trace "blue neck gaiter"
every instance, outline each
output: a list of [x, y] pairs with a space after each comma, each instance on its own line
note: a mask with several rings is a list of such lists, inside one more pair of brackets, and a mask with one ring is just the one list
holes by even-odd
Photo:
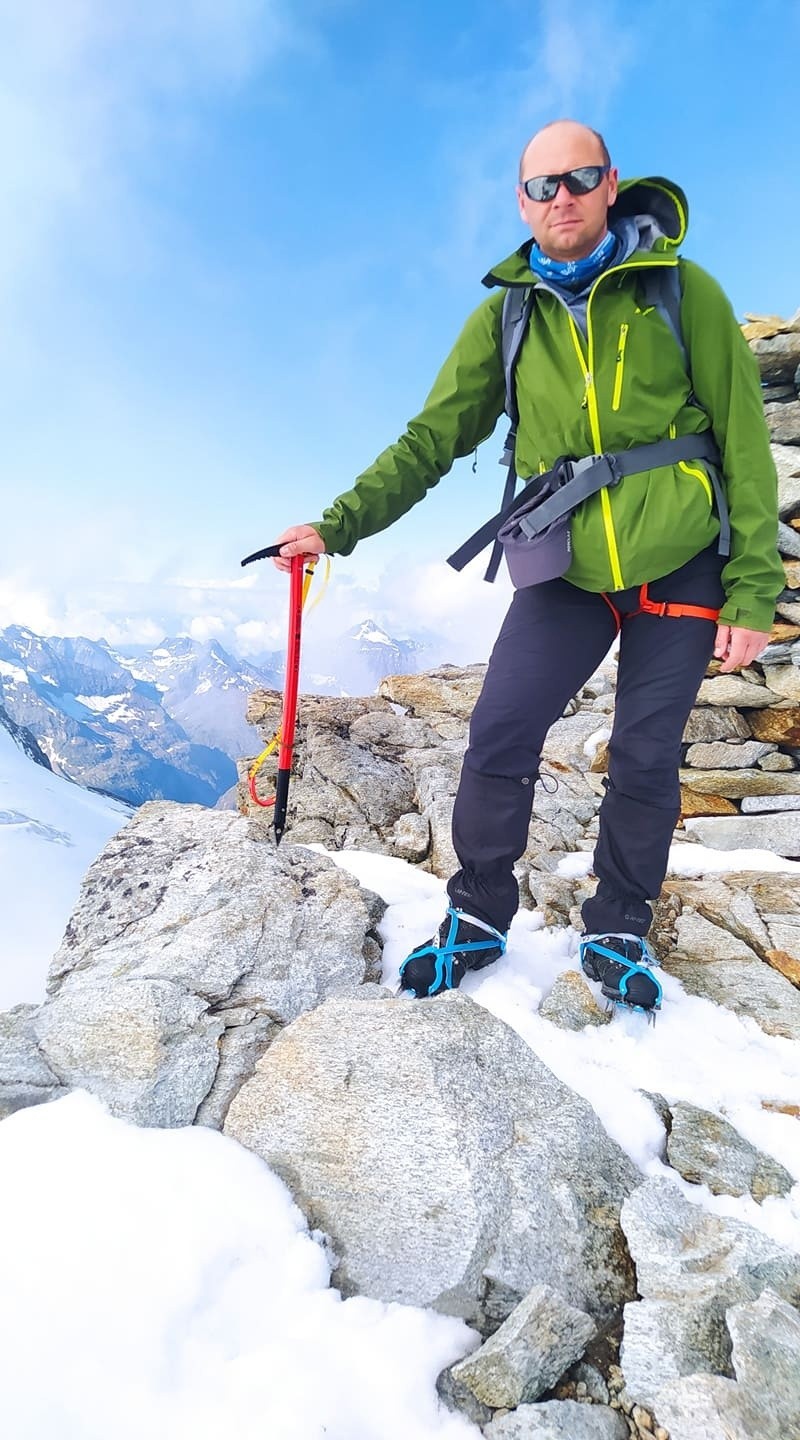
[[545, 280], [568, 289], [578, 291], [589, 284], [615, 260], [618, 249], [624, 248], [624, 240], [610, 229], [590, 254], [577, 260], [559, 261], [548, 256], [541, 251], [535, 241], [531, 247], [529, 265], [534, 274]]

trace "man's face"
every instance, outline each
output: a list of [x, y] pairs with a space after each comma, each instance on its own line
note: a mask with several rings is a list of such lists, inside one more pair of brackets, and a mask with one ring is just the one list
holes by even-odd
[[[591, 253], [606, 233], [608, 209], [616, 200], [618, 172], [612, 168], [601, 180], [599, 186], [588, 194], [573, 196], [562, 183], [553, 200], [541, 202], [530, 200], [520, 184], [517, 189], [520, 213], [542, 251], [551, 258], [562, 261], [580, 259]], [[558, 174], [583, 166], [603, 164], [602, 152], [594, 135], [582, 126], [568, 122], [550, 127], [533, 138], [526, 152], [523, 168], [523, 181], [536, 176]]]

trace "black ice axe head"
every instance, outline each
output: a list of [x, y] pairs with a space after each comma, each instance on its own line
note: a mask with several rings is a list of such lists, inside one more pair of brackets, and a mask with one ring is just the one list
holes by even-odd
[[278, 544], [266, 547], [242, 559], [241, 564], [242, 567], [252, 562], [267, 558], [274, 558], [280, 554], [281, 546]]

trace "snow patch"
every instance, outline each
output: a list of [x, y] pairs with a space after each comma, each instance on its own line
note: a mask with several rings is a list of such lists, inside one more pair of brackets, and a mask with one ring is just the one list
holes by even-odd
[[28, 683], [28, 677], [25, 671], [9, 662], [0, 660], [0, 675], [5, 675], [16, 683]]
[[87, 708], [98, 713], [107, 713], [113, 706], [118, 705], [127, 699], [126, 694], [118, 694], [111, 696], [90, 696], [78, 695], [73, 698]]
[[598, 749], [610, 739], [611, 733], [610, 727], [602, 727], [590, 735], [583, 744], [583, 753], [588, 758], [591, 763], [594, 759]]
[[[18, 1112], [0, 1125], [0, 1170], [14, 1181], [0, 1187], [0, 1271], [3, 1275], [3, 1304], [0, 1308], [4, 1433], [16, 1440], [168, 1440], [191, 1436], [193, 1440], [267, 1440], [479, 1440], [479, 1430], [440, 1406], [434, 1385], [438, 1371], [477, 1346], [478, 1338], [463, 1322], [419, 1309], [357, 1297], [344, 1300], [329, 1284], [330, 1263], [284, 1186], [257, 1157], [223, 1135], [200, 1126], [164, 1131], [134, 1127], [109, 1116], [97, 1101], [79, 1092], [54, 1103]], [[29, 1269], [34, 1254], [38, 1274], [46, 1278], [47, 1304]], [[53, 1224], [53, 1195], [58, 1194], [58, 1224]]]
[[141, 718], [137, 711], [128, 704], [124, 703], [117, 706], [117, 708], [108, 711], [108, 719], [115, 724], [125, 724], [129, 722], [136, 722]]
[[[800, 873], [800, 861], [790, 860], [763, 849], [745, 849], [718, 851], [693, 842], [679, 842], [670, 846], [668, 873], [686, 878], [696, 878], [706, 874], [722, 874], [740, 871], [758, 871], [774, 873]], [[557, 864], [556, 873], [567, 878], [575, 879], [589, 874], [592, 866], [592, 852], [582, 851], [566, 854]]]
[[[3, 926], [3, 945], [0, 957], [0, 1011], [22, 1002], [40, 1003], [45, 997], [45, 979], [50, 960], [59, 943], [68, 918], [77, 900], [82, 878], [109, 838], [126, 822], [131, 812], [126, 806], [82, 789], [34, 762], [17, 745], [8, 732], [0, 726], [0, 808], [8, 819], [0, 827], [0, 910]], [[61, 764], [58, 752], [43, 739], [42, 747], [53, 765]]]

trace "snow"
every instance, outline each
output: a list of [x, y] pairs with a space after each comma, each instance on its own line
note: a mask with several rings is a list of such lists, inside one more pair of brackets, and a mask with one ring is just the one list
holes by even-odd
[[590, 762], [594, 760], [596, 753], [600, 746], [608, 741], [611, 735], [611, 728], [608, 726], [604, 726], [592, 733], [585, 741], [583, 747], [583, 753], [586, 755]]
[[104, 714], [111, 724], [125, 724], [132, 721], [138, 721], [140, 716], [136, 709], [129, 704], [129, 695], [123, 692], [112, 696], [94, 696], [74, 695], [64, 691], [59, 698], [58, 704], [63, 711], [74, 718], [82, 719], [87, 710], [92, 713]]
[[108, 712], [108, 718], [114, 724], [126, 724], [130, 722], [138, 721], [140, 717], [136, 709], [126, 703], [122, 703], [116, 708]]
[[104, 713], [110, 710], [113, 706], [121, 703], [127, 698], [125, 694], [119, 694], [111, 696], [90, 696], [78, 695], [74, 697], [77, 702], [89, 709], [100, 713]]
[[25, 671], [9, 662], [0, 660], [0, 674], [7, 677], [16, 683], [28, 684], [28, 677]]
[[800, 862], [784, 858], [772, 852], [761, 849], [743, 848], [727, 851], [718, 851], [694, 842], [672, 846], [670, 854], [670, 872], [688, 878], [708, 874], [719, 874], [750, 870], [775, 873], [800, 873]]
[[[748, 870], [776, 873], [800, 873], [800, 861], [789, 860], [764, 849], [740, 849], [724, 851], [715, 850], [693, 842], [679, 842], [670, 847], [668, 873], [686, 878], [697, 878], [705, 874], [722, 874]], [[574, 879], [589, 874], [592, 864], [592, 853], [588, 851], [567, 853], [557, 864], [557, 874]]]
[[370, 620], [365, 620], [361, 625], [354, 638], [358, 641], [364, 641], [388, 645], [394, 644], [388, 635], [377, 627], [374, 622]]
[[[738, 1217], [800, 1252], [800, 1183], [783, 1199], [771, 1198], [759, 1205], [749, 1197], [712, 1196], [706, 1187], [687, 1184], [659, 1158], [664, 1144], [664, 1126], [642, 1090], [660, 1093], [670, 1102], [685, 1101], [725, 1116], [744, 1136], [780, 1162], [800, 1182], [800, 1127], [796, 1118], [764, 1110], [761, 1103], [796, 1104], [800, 1091], [800, 1041], [766, 1035], [755, 1022], [701, 997], [689, 996], [675, 978], [660, 971], [665, 1000], [655, 1026], [649, 1026], [645, 1015], [617, 1010], [610, 1025], [573, 1032], [561, 1029], [537, 1013], [559, 973], [580, 968], [577, 956], [578, 935], [570, 928], [545, 928], [541, 912], [520, 911], [512, 924], [506, 954], [487, 970], [467, 976], [460, 989], [513, 1028], [556, 1075], [591, 1104], [607, 1131], [646, 1175], [668, 1175], [691, 1199], [717, 1213]], [[384, 899], [388, 907], [382, 922], [384, 983], [396, 988], [402, 959], [437, 930], [447, 903], [444, 882], [396, 858], [353, 851], [329, 852], [317, 845], [309, 847], [327, 856]], [[798, 869], [797, 865], [760, 852], [714, 852], [695, 845], [676, 845], [671, 852], [671, 868], [682, 862], [684, 849], [699, 853], [691, 874], [743, 869], [742, 856], [749, 857], [749, 869]], [[566, 861], [591, 863], [590, 855], [566, 856], [561, 873], [585, 874], [583, 864], [567, 869]], [[592, 986], [599, 1001], [600, 985]]]
[[313, 1238], [284, 1186], [259, 1159], [230, 1139], [200, 1126], [170, 1131], [137, 1128], [110, 1117], [99, 1102], [80, 1092], [49, 1105], [18, 1112], [0, 1125], [0, 1272], [3, 1276], [0, 1334], [3, 1434], [18, 1440], [206, 1440], [267, 1440], [479, 1440], [479, 1430], [439, 1406], [434, 1386], [438, 1372], [477, 1345], [477, 1336], [461, 1322], [428, 1311], [356, 1297], [344, 1300], [329, 1284], [330, 1263], [320, 1237]]
[[44, 997], [44, 985], [49, 962], [62, 937], [65, 924], [78, 897], [81, 878], [109, 838], [123, 825], [131, 813], [125, 806], [86, 791], [38, 765], [21, 750], [4, 727], [0, 725], [0, 863], [3, 943], [0, 952], [0, 1011], [21, 1002], [40, 1002]]
[[120, 665], [127, 669], [134, 679], [150, 683], [163, 692], [169, 687], [151, 679], [150, 672], [134, 660], [118, 655], [114, 656]]

